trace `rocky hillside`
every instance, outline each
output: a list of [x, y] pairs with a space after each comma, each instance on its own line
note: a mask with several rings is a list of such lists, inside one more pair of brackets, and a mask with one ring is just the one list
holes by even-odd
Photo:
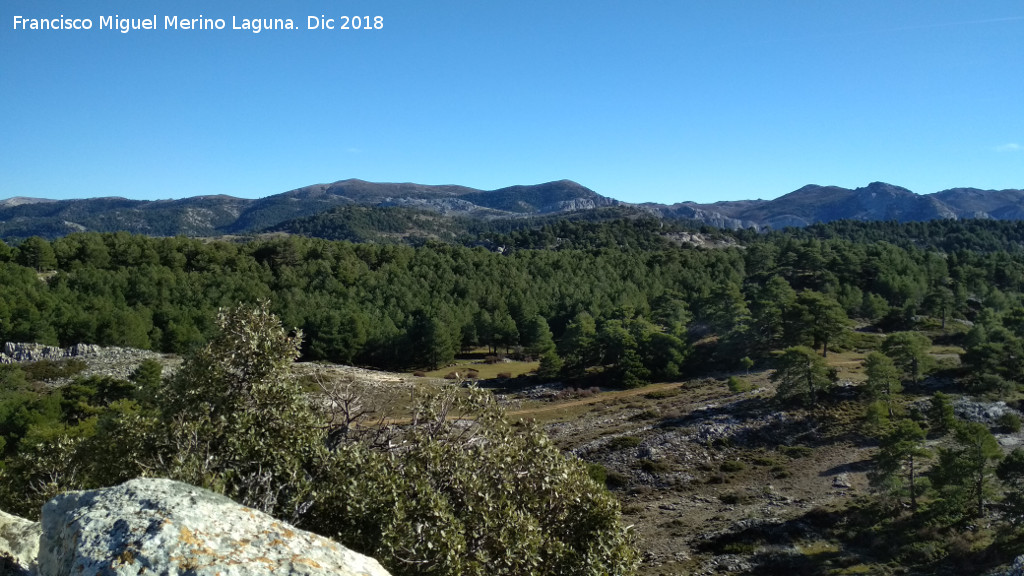
[[130, 200], [123, 198], [99, 198], [58, 201], [28, 198], [16, 198], [0, 201], [0, 237], [10, 239], [35, 235], [52, 238], [80, 231], [114, 232], [123, 231], [160, 236], [207, 236], [258, 232], [290, 220], [318, 214], [338, 207], [361, 205], [388, 207], [397, 206], [423, 209], [447, 215], [481, 218], [497, 218], [552, 214], [614, 205], [619, 203], [574, 182], [566, 180], [531, 186], [515, 186], [489, 191], [459, 186], [434, 186], [406, 183], [374, 183], [351, 179], [328, 184], [318, 184], [255, 200], [219, 195], [155, 201]]
[[[20, 197], [0, 201], [0, 239], [15, 240], [35, 235], [52, 238], [80, 231], [125, 231], [160, 236], [208, 236], [257, 233], [273, 229], [289, 229], [289, 223], [357, 206], [376, 210], [401, 209], [453, 219], [489, 220], [513, 218], [517, 219], [583, 212], [618, 205], [667, 219], [692, 221], [722, 228], [782, 228], [844, 219], [899, 222], [973, 218], [1024, 220], [1024, 190], [983, 190], [960, 187], [922, 196], [899, 186], [878, 182], [854, 190], [833, 186], [808, 185], [773, 200], [748, 200], [701, 204], [686, 201], [669, 205], [652, 203], [630, 205], [605, 196], [569, 180], [486, 191], [457, 185], [426, 185], [411, 183], [375, 183], [351, 179], [327, 184], [318, 184], [255, 200], [219, 195], [155, 201], [103, 198], [60, 201]], [[465, 225], [434, 223], [430, 227], [444, 230]], [[397, 214], [393, 211], [380, 216], [387, 219]]]
[[786, 227], [800, 227], [815, 223], [839, 220], [892, 221], [902, 222], [973, 218], [1014, 220], [1024, 218], [1024, 190], [982, 190], [971, 188], [956, 188], [932, 194], [919, 195], [905, 188], [876, 181], [865, 187], [853, 189], [831, 186], [809, 185], [770, 201], [758, 200], [701, 204], [686, 202], [669, 206], [645, 205], [651, 210], [664, 216], [695, 219], [716, 226], [730, 228], [749, 227], [778, 229]]

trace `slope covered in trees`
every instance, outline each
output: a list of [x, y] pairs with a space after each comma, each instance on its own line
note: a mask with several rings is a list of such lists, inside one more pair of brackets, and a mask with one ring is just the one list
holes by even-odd
[[[303, 356], [379, 367], [443, 365], [458, 349], [485, 345], [507, 353], [537, 351], [532, 323], [544, 320], [561, 352], [574, 355], [562, 370], [582, 374], [591, 367], [619, 378], [630, 371], [623, 367], [638, 359], [651, 373], [640, 379], [675, 377], [694, 344], [711, 352], [700, 357], [733, 367], [742, 357], [765, 358], [771, 350], [800, 345], [841, 349], [852, 321], [896, 331], [923, 313], [947, 321], [984, 318], [986, 308], [995, 321], [1018, 305], [1024, 274], [1024, 255], [1015, 251], [939, 251], [919, 247], [782, 234], [744, 238], [742, 243], [710, 249], [678, 244], [650, 218], [604, 222], [559, 221], [543, 227], [493, 234], [500, 250], [428, 241], [420, 246], [365, 244], [292, 237], [231, 242], [89, 233], [68, 236], [51, 242], [33, 237], [16, 246], [0, 245], [0, 339], [68, 345], [83, 342], [184, 352], [203, 343], [211, 331], [210, 319], [217, 307], [268, 298], [285, 323], [302, 328], [309, 335]], [[593, 322], [593, 334], [579, 332], [581, 313]]]

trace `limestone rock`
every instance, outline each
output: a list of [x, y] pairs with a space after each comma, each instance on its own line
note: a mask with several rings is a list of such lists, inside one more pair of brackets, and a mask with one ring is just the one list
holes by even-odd
[[91, 491], [69, 493], [53, 499], [43, 507], [38, 569], [40, 576], [74, 575], [79, 576], [157, 574], [163, 575], [216, 576], [297, 575], [384, 576], [388, 574], [376, 560], [351, 551], [328, 539], [300, 530], [260, 512], [240, 505], [223, 496], [190, 485], [163, 479], [136, 479], [115, 487]]
[[1000, 576], [1024, 576], [1024, 555], [1017, 557], [1011, 566], [1007, 571], [1000, 573]]
[[844, 472], [839, 474], [834, 477], [832, 481], [832, 485], [834, 488], [847, 489], [852, 487], [852, 483], [849, 474]]
[[40, 523], [27, 520], [0, 511], [0, 574], [12, 574], [18, 576], [30, 574], [36, 559], [41, 532]]

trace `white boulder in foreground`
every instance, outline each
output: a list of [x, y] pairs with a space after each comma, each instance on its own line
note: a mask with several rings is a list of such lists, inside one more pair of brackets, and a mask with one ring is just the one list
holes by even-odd
[[116, 487], [64, 494], [49, 501], [42, 509], [42, 528], [37, 569], [40, 576], [75, 576], [156, 574], [160, 575], [221, 576], [290, 575], [384, 576], [389, 575], [376, 560], [354, 552], [328, 539], [297, 529], [266, 514], [240, 505], [223, 496], [186, 484], [164, 479], [136, 479]]
[[0, 511], [0, 574], [5, 575], [9, 574], [18, 575], [29, 574], [36, 560], [41, 532], [40, 524], [15, 516]]

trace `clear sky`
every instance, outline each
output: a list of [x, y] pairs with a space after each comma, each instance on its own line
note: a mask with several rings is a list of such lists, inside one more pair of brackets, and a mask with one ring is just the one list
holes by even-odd
[[[383, 0], [307, 1], [0, 0], [0, 196], [168, 198], [207, 194], [260, 197], [311, 184], [354, 178], [374, 181], [458, 184], [487, 189], [568, 178], [619, 200], [666, 202], [773, 198], [810, 183], [855, 187], [882, 180], [923, 194], [953, 187], [1024, 188], [1024, 1], [623, 0]], [[380, 30], [308, 30], [308, 16], [382, 16]], [[91, 18], [92, 30], [15, 30], [14, 18], [61, 18]], [[232, 18], [291, 18], [299, 30], [232, 30]], [[99, 30], [101, 15], [156, 19], [157, 30]], [[164, 30], [166, 15], [184, 18], [222, 18], [225, 30]]]

